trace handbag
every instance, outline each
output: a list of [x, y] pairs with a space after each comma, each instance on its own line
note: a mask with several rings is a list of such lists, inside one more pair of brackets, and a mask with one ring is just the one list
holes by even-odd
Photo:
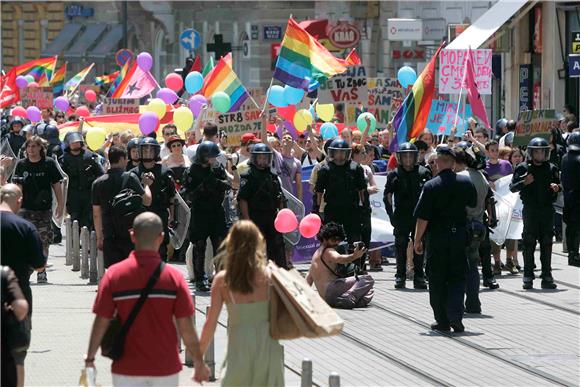
[[121, 358], [123, 354], [126, 337], [130, 328], [138, 314], [159, 277], [164, 267], [165, 263], [161, 262], [152, 274], [145, 287], [141, 292], [140, 296], [130, 313], [126, 321], [122, 325], [118, 315], [118, 314], [112, 319], [107, 329], [101, 342], [101, 354], [113, 360], [117, 360]]

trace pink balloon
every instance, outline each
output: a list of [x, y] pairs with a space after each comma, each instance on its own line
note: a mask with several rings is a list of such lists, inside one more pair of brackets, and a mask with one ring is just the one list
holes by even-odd
[[203, 105], [207, 105], [208, 103], [207, 99], [202, 95], [200, 94], [196, 94], [198, 95], [195, 95], [190, 99], [189, 106], [190, 109], [196, 118], [198, 117], [200, 113], [203, 106]]
[[309, 214], [302, 219], [299, 226], [299, 230], [301, 235], [306, 238], [311, 238], [317, 235], [321, 227], [321, 220], [319, 216], [315, 214]]
[[172, 90], [168, 88], [162, 88], [157, 92], [156, 96], [161, 99], [167, 104], [173, 104], [178, 98], [177, 94]]
[[26, 109], [27, 117], [31, 122], [37, 122], [41, 121], [42, 115], [41, 117], [41, 112], [39, 108], [35, 106], [30, 106]]
[[26, 109], [21, 106], [17, 106], [11, 110], [11, 116], [16, 117], [27, 118], [27, 113]]
[[36, 88], [40, 86], [39, 85], [37, 82], [30, 82], [28, 85], [28, 87], [32, 88]]
[[139, 127], [141, 131], [145, 136], [157, 130], [159, 123], [159, 119], [156, 113], [148, 111], [140, 115], [139, 121]]
[[86, 100], [90, 102], [95, 102], [97, 99], [97, 95], [94, 90], [89, 89], [87, 90], [86, 90], [84, 95]]
[[90, 112], [88, 108], [85, 106], [81, 106], [76, 109], [76, 114], [81, 117], [85, 117], [85, 118], [90, 116]]
[[298, 221], [295, 214], [289, 209], [281, 209], [278, 213], [274, 223], [275, 228], [278, 232], [283, 233], [289, 233], [294, 231], [298, 226]]
[[165, 83], [168, 88], [176, 92], [180, 91], [183, 87], [183, 80], [181, 76], [175, 73], [169, 73], [165, 78]]

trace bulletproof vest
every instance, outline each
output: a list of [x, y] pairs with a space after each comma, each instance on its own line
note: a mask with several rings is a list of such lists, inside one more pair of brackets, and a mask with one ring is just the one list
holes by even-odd
[[220, 180], [224, 180], [226, 177], [222, 165], [214, 168], [204, 167], [198, 163], [194, 163], [191, 167], [185, 178], [184, 186], [184, 190], [188, 199], [195, 206], [203, 203], [210, 204], [220, 204], [224, 201], [225, 190]]
[[20, 150], [23, 146], [26, 141], [26, 139], [22, 136], [13, 132], [10, 132], [7, 137], [9, 144], [14, 154], [14, 155], [18, 155]]
[[92, 152], [85, 151], [83, 150], [78, 156], [70, 153], [70, 151], [65, 152], [61, 159], [61, 164], [64, 171], [69, 176], [69, 190], [73, 195], [75, 191], [90, 191], [93, 183], [100, 174], [100, 170], [97, 164], [96, 157]]
[[359, 200], [358, 190], [355, 185], [356, 171], [357, 164], [353, 162], [348, 162], [342, 166], [338, 166], [332, 162], [330, 162], [323, 166], [319, 172], [328, 174], [327, 183], [324, 195], [324, 199], [328, 206], [347, 206], [349, 207], [356, 206]]
[[153, 184], [149, 187], [152, 195], [152, 202], [149, 208], [154, 209], [166, 209], [170, 204], [171, 199], [174, 195], [173, 194], [175, 188], [170, 173], [170, 171], [156, 163], [152, 169], [148, 169], [144, 168], [143, 164], [138, 164], [140, 165], [131, 171], [141, 180], [143, 174], [149, 172], [153, 173], [155, 178]]
[[552, 163], [543, 163], [540, 167], [530, 163], [526, 163], [527, 168], [527, 172], [534, 176], [534, 182], [523, 188], [520, 192], [522, 203], [531, 207], [545, 207], [551, 205], [557, 198], [557, 194], [550, 189], [550, 185], [554, 180], [554, 176], [558, 174], [557, 168]]
[[399, 166], [393, 173], [396, 175], [396, 182], [394, 196], [395, 212], [398, 213], [403, 211], [412, 213], [417, 203], [424, 185], [429, 179], [429, 171], [425, 168], [421, 166], [415, 166], [413, 170], [407, 171], [403, 168]]
[[250, 184], [252, 195], [248, 201], [248, 205], [251, 211], [276, 211], [279, 207], [283, 196], [280, 183], [277, 175], [268, 170], [260, 170], [252, 166], [245, 177], [247, 180], [247, 184]]

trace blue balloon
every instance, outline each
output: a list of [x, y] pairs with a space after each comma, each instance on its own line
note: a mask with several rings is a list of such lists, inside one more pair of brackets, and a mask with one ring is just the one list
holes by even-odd
[[417, 77], [416, 73], [414, 69], [408, 66], [403, 66], [398, 70], [397, 77], [399, 81], [400, 84], [405, 88], [414, 84], [417, 78]]
[[185, 87], [188, 93], [193, 94], [197, 92], [202, 89], [204, 79], [201, 73], [200, 73], [196, 71], [190, 73], [186, 76], [185, 83]]
[[293, 105], [297, 104], [301, 101], [305, 94], [304, 90], [295, 88], [287, 85], [284, 88], [284, 96], [286, 101], [288, 105]]
[[284, 90], [283, 86], [275, 85], [270, 88], [268, 95], [268, 102], [277, 107], [285, 107], [288, 105], [284, 96]]
[[338, 136], [338, 130], [337, 126], [333, 123], [328, 122], [323, 124], [322, 124], [320, 128], [320, 133], [323, 139], [326, 140], [331, 139]]
[[318, 119], [318, 115], [317, 115], [315, 110], [314, 105], [311, 105], [309, 109], [309, 111], [311, 114], [314, 120], [317, 120]]

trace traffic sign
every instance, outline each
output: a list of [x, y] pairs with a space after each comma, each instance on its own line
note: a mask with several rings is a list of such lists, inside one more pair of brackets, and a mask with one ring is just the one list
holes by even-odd
[[186, 50], [191, 51], [195, 50], [200, 46], [201, 42], [201, 38], [200, 33], [191, 28], [183, 31], [180, 36], [180, 43]]
[[572, 54], [570, 55], [569, 56], [569, 77], [572, 78], [579, 78], [580, 76], [580, 54]]
[[573, 54], [580, 54], [580, 31], [572, 31], [570, 37], [571, 35], [571, 49], [570, 53]]
[[134, 58], [134, 54], [131, 50], [127, 49], [121, 49], [116, 52], [115, 57], [116, 62], [119, 67], [120, 67], [124, 66], [127, 61], [131, 60]]
[[250, 44], [250, 40], [243, 40], [242, 43], [242, 58], [247, 59], [251, 57]]

